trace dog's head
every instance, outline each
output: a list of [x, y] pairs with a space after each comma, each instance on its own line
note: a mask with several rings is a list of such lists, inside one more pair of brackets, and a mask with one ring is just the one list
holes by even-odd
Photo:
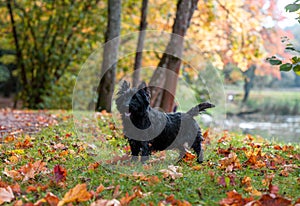
[[120, 113], [126, 117], [130, 117], [133, 113], [133, 115], [143, 116], [148, 110], [150, 106], [150, 94], [149, 90], [147, 86], [144, 82], [140, 84], [137, 88], [130, 88], [129, 82], [125, 81], [121, 85], [120, 89], [117, 94], [118, 96], [116, 100], [116, 102], [117, 108]]

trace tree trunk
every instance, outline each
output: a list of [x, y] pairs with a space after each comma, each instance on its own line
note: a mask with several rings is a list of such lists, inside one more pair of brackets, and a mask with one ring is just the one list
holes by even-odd
[[192, 16], [197, 6], [198, 0], [179, 0], [177, 6], [176, 17], [173, 25], [172, 32], [173, 34], [163, 55], [150, 81], [150, 85], [155, 86], [152, 90], [152, 106], [162, 108], [164, 111], [169, 112], [173, 111], [174, 103], [174, 96], [176, 91], [177, 81], [181, 63], [181, 59], [183, 50], [183, 39], [189, 27]]
[[242, 102], [245, 103], [248, 99], [250, 92], [251, 88], [253, 87], [253, 83], [255, 78], [255, 75], [256, 65], [251, 65], [251, 66], [248, 70], [244, 72], [245, 77], [244, 80], [244, 96]]
[[145, 31], [147, 27], [147, 14], [148, 0], [143, 0], [142, 3], [141, 14], [141, 18], [139, 32], [140, 30], [138, 41], [137, 49], [135, 59], [134, 69], [133, 78], [133, 87], [137, 87], [139, 83], [140, 74], [140, 70], [142, 62], [142, 52], [144, 45], [144, 41], [146, 32]]
[[101, 79], [97, 89], [98, 94], [98, 98], [96, 106], [96, 110], [99, 111], [105, 110], [111, 113], [112, 97], [114, 89], [115, 81], [116, 68], [118, 55], [119, 39], [115, 38], [120, 36], [121, 11], [121, 0], [108, 0], [108, 21], [107, 30], [105, 36], [105, 42], [103, 54], [103, 59], [101, 71]]
[[18, 35], [16, 28], [15, 20], [14, 19], [13, 10], [11, 4], [11, 0], [7, 0], [7, 7], [9, 12], [10, 20], [11, 22], [13, 35], [16, 49], [17, 62], [17, 66], [21, 68], [21, 76], [22, 84], [27, 86], [28, 82], [26, 74], [25, 66], [23, 60], [23, 56], [22, 51], [20, 48], [19, 42]]

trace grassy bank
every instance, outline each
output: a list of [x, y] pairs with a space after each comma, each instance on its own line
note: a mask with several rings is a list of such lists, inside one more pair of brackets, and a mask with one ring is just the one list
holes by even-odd
[[[300, 90], [272, 90], [264, 89], [262, 90], [251, 90], [248, 100], [244, 106], [243, 104], [243, 109], [248, 111], [259, 110], [261, 114], [284, 115], [300, 115]], [[234, 90], [230, 89], [227, 93], [235, 93], [235, 99], [233, 103], [229, 103], [229, 109], [238, 109], [233, 105], [240, 106], [241, 102], [243, 95], [243, 90]]]
[[[300, 184], [300, 150], [299, 145], [283, 145], [267, 142], [262, 139], [225, 132], [218, 133], [208, 130], [204, 133], [205, 141], [205, 162], [200, 165], [196, 163], [193, 155], [188, 155], [185, 159], [174, 166], [169, 166], [151, 175], [144, 175], [147, 173], [135, 172], [125, 175], [102, 167], [101, 159], [94, 157], [101, 152], [83, 140], [80, 136], [76, 135], [72, 118], [64, 117], [59, 125], [47, 128], [36, 134], [15, 137], [9, 136], [5, 137], [0, 145], [0, 154], [2, 162], [0, 166], [1, 177], [0, 182], [0, 201], [4, 190], [12, 197], [7, 199], [8, 204], [20, 204], [45, 202], [62, 205], [71, 202], [75, 205], [79, 202], [84, 205], [88, 205], [96, 201], [100, 205], [100, 201], [111, 200], [126, 205], [217, 205], [221, 203], [230, 205], [232, 201], [240, 203], [250, 201], [250, 199], [264, 201], [272, 196], [276, 196], [278, 201], [289, 200], [293, 203], [299, 198]], [[128, 152], [128, 146], [123, 138], [121, 129], [116, 126], [111, 116], [105, 113], [98, 116], [101, 126], [95, 136], [99, 135], [104, 144], [108, 144], [119, 150], [123, 150], [125, 157]], [[113, 152], [111, 164], [122, 165], [122, 157], [116, 158]], [[146, 171], [156, 166], [152, 164], [141, 165]], [[232, 192], [234, 189], [237, 193]]]

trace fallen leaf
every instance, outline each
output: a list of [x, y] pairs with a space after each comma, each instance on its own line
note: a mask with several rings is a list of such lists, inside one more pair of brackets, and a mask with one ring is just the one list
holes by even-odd
[[113, 193], [113, 198], [116, 198], [122, 193], [118, 190], [120, 189], [120, 185], [117, 185], [115, 188], [115, 189]]
[[53, 170], [54, 178], [56, 184], [58, 184], [60, 182], [64, 182], [66, 181], [67, 171], [65, 168], [59, 165], [56, 165]]
[[282, 150], [281, 146], [277, 145], [274, 145], [273, 149], [274, 148], [276, 150]]
[[10, 171], [6, 168], [4, 168], [3, 174], [4, 174], [9, 177], [17, 181], [20, 180], [24, 179], [23, 178], [21, 174], [20, 173], [20, 172], [14, 170], [10, 170]]
[[120, 200], [120, 202], [122, 206], [129, 205], [129, 204], [133, 199], [137, 197], [138, 196], [134, 193], [133, 195], [129, 195], [127, 191], [125, 197], [122, 197]]
[[121, 206], [121, 204], [118, 200], [114, 199], [111, 200], [101, 199], [96, 201], [92, 203], [91, 202], [91, 206]]
[[48, 192], [45, 198], [43, 198], [34, 203], [35, 206], [41, 205], [45, 205], [45, 203], [48, 203], [48, 205], [53, 206], [57, 206], [59, 202], [59, 198], [52, 193], [50, 192]]
[[105, 188], [102, 184], [101, 185], [97, 187], [96, 191], [98, 194], [102, 192]]
[[59, 202], [59, 198], [52, 193], [50, 192], [48, 192], [45, 198], [46, 202], [51, 206], [56, 206]]
[[18, 183], [14, 183], [16, 184], [10, 186], [13, 192], [16, 193], [20, 194], [21, 192], [21, 188], [19, 184]]
[[88, 170], [94, 170], [99, 167], [100, 164], [97, 162], [93, 163], [90, 163], [88, 167]]
[[219, 160], [220, 165], [220, 169], [225, 169], [226, 172], [231, 172], [235, 169], [240, 169], [241, 167], [240, 161], [239, 160], [236, 154], [237, 153], [232, 152], [227, 156], [229, 157], [225, 157]]
[[189, 152], [186, 152], [186, 153], [183, 158], [183, 159], [185, 162], [189, 162], [193, 161], [196, 157], [195, 155]]
[[178, 178], [183, 177], [183, 174], [177, 171], [181, 169], [179, 166], [170, 165], [169, 167], [168, 165], [168, 169], [163, 169], [158, 171], [162, 173], [163, 173], [163, 177], [166, 178], [170, 176], [173, 180], [174, 179]]
[[183, 201], [176, 199], [174, 195], [172, 194], [168, 196], [167, 196], [165, 200], [161, 201], [160, 201], [158, 205], [160, 206], [169, 205], [184, 206], [191, 206], [191, 205], [188, 201], [184, 200]]
[[291, 205], [291, 201], [282, 197], [278, 196], [277, 196], [274, 194], [264, 194], [259, 200], [260, 203], [265, 206], [287, 206]]
[[35, 176], [41, 172], [45, 171], [48, 169], [45, 167], [46, 163], [44, 162], [41, 161], [43, 160], [39, 160], [32, 164], [33, 163], [28, 163], [28, 164], [21, 167], [18, 171], [24, 176], [23, 181], [25, 181], [29, 179], [33, 179]]
[[24, 204], [22, 200], [18, 200], [14, 202], [13, 206], [24, 206]]
[[4, 203], [5, 202], [9, 203], [10, 202], [11, 202], [13, 198], [14, 200], [14, 195], [12, 190], [10, 186], [9, 186], [5, 188], [0, 188], [0, 205]]
[[92, 195], [87, 191], [86, 184], [78, 184], [73, 188], [68, 191], [64, 196], [64, 197], [60, 202], [59, 200], [58, 206], [61, 206], [65, 204], [65, 203], [76, 202], [82, 202], [87, 201], [91, 199]]
[[226, 193], [227, 195], [227, 197], [222, 199], [219, 203], [221, 206], [235, 205], [233, 206], [241, 205], [245, 205], [249, 202], [253, 201], [253, 199], [252, 197], [248, 198], [243, 198], [241, 194], [237, 193], [234, 189], [233, 191], [230, 191]]
[[276, 194], [277, 195], [279, 191], [279, 187], [272, 184], [270, 184], [269, 187], [269, 193], [274, 194]]

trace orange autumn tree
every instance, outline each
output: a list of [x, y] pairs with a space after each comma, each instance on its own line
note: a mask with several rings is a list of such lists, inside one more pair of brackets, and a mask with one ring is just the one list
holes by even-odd
[[[267, 39], [265, 38], [266, 30], [273, 31], [273, 27], [268, 29], [266, 19], [279, 20], [283, 17], [277, 11], [276, 4], [277, 0], [249, 0], [243, 1], [235, 0], [231, 1], [219, 0], [209, 0], [198, 4], [198, 9], [195, 13], [188, 36], [196, 42], [198, 47], [202, 49], [202, 55], [203, 61], [211, 61], [216, 68], [223, 69], [229, 65], [234, 65], [240, 69], [241, 75], [237, 78], [243, 78], [245, 83], [244, 85], [245, 93], [243, 100], [246, 101], [253, 83], [254, 78], [257, 72], [258, 67], [261, 75], [270, 74], [270, 69], [265, 64], [264, 60], [271, 51], [267, 44], [265, 43]], [[278, 48], [283, 48], [279, 46]]]

